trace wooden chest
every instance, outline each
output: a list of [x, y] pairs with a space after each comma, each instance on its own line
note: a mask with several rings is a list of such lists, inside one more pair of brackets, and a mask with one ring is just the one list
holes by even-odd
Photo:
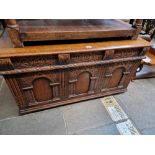
[[0, 48], [0, 72], [4, 77], [8, 85], [18, 104], [20, 113], [23, 114], [31, 112], [76, 102], [108, 95], [125, 92], [129, 83], [146, 52], [149, 46], [149, 43], [141, 39], [135, 40], [111, 41], [105, 41], [84, 43], [37, 46], [30, 46], [22, 48]]

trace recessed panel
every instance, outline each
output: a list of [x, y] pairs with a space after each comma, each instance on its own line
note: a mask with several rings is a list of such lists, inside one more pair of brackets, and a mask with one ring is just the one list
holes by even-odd
[[50, 84], [50, 80], [49, 80], [45, 78], [38, 78], [40, 79], [36, 79], [33, 83], [33, 88], [35, 99], [40, 102], [45, 101], [52, 99], [53, 94], [52, 91]]
[[118, 86], [121, 79], [123, 75], [124, 68], [122, 67], [115, 69], [112, 74], [112, 76], [109, 82], [109, 88], [114, 88]]
[[90, 73], [86, 72], [81, 73], [78, 77], [78, 80], [76, 84], [76, 94], [80, 94], [87, 93], [89, 89], [90, 79]]

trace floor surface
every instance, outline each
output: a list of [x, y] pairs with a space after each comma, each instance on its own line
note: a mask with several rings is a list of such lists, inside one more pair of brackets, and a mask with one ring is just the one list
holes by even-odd
[[[118, 135], [119, 133], [114, 122], [109, 115], [100, 99], [96, 99], [65, 106], [25, 115], [23, 116], [18, 116], [18, 108], [3, 78], [0, 76], [0, 134], [3, 135], [46, 135], [67, 135], [65, 134], [74, 135]], [[126, 93], [115, 95], [114, 96], [118, 103], [141, 134], [155, 134], [155, 78], [150, 79], [142, 80], [136, 80], [131, 82]]]

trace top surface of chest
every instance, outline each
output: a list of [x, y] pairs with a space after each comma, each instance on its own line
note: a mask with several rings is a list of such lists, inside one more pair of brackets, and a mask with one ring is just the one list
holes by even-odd
[[71, 53], [80, 53], [91, 52], [108, 50], [117, 49], [129, 49], [134, 48], [149, 47], [150, 45], [150, 43], [140, 38], [137, 40], [132, 40], [114, 41], [93, 42], [85, 43], [69, 44], [53, 45], [35, 46], [29, 46], [22, 48], [17, 48], [7, 47], [7, 45], [10, 43], [5, 43], [6, 40], [1, 41], [2, 44], [6, 46], [1, 46], [0, 51], [0, 58], [15, 57], [31, 56], [48, 55], [60, 54]]

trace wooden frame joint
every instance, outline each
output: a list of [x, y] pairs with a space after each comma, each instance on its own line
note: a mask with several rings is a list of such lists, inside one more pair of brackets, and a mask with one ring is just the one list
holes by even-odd
[[0, 59], [0, 71], [4, 71], [13, 70], [14, 68], [12, 63], [10, 59], [11, 58], [5, 58], [3, 59], [4, 58]]
[[68, 64], [70, 60], [70, 54], [58, 54], [58, 58], [59, 64]]

